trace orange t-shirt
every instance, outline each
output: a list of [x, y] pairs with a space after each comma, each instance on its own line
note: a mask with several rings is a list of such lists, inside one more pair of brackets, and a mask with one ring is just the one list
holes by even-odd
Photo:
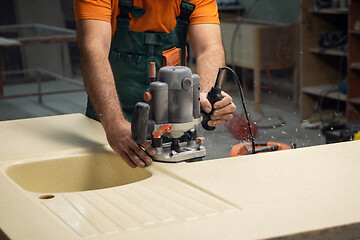
[[[141, 18], [137, 19], [130, 14], [131, 19], [129, 29], [134, 31], [143, 32], [149, 31], [152, 32], [162, 32], [167, 33], [173, 30], [176, 25], [176, 17], [180, 15], [180, 4], [182, 0], [134, 0], [134, 6], [146, 9], [145, 13]], [[74, 8], [76, 21], [84, 19], [93, 19], [106, 21], [111, 23], [112, 27], [112, 33], [114, 34], [116, 27], [116, 17], [119, 13], [118, 0], [74, 0]], [[204, 23], [219, 24], [219, 21], [217, 5], [215, 0], [190, 0], [191, 3], [195, 4], [195, 9], [190, 17], [190, 24], [199, 24]]]

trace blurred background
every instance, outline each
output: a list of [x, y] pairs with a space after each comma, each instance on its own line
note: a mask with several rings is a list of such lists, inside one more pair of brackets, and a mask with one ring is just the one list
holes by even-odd
[[[358, 138], [360, 114], [360, 0], [218, 0], [223, 42], [228, 66], [235, 70], [241, 81], [256, 142], [275, 142], [285, 144], [293, 148], [353, 140]], [[31, 1], [19, 0], [1, 0], [0, 5], [0, 121], [75, 113], [85, 113], [87, 96], [84, 90], [79, 65], [79, 53], [75, 34], [76, 28], [72, 0], [35, 0]], [[232, 96], [237, 107], [235, 118], [223, 126], [219, 126], [213, 133], [199, 129], [199, 134], [205, 136], [205, 146], [208, 150], [207, 159], [229, 156], [233, 148], [250, 137], [237, 85], [229, 74], [222, 88]], [[196, 72], [196, 64], [192, 56], [190, 47], [188, 64]]]

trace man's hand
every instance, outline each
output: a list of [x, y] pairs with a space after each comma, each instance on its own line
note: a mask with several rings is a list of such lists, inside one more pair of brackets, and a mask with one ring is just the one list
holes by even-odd
[[[232, 119], [233, 117], [233, 113], [236, 109], [236, 107], [232, 100], [231, 96], [226, 93], [222, 90], [223, 100], [219, 101], [214, 104], [214, 110], [211, 119], [208, 123], [208, 125], [212, 127], [226, 123], [226, 121]], [[210, 113], [212, 109], [211, 105], [207, 98], [207, 93], [200, 93], [200, 103], [201, 107], [205, 112]]]
[[114, 151], [118, 153], [122, 158], [130, 167], [135, 168], [136, 166], [143, 167], [148, 166], [152, 164], [152, 160], [150, 156], [155, 155], [155, 150], [149, 142], [141, 145], [141, 147], [136, 143], [134, 141], [131, 136], [131, 125], [127, 120], [122, 120], [113, 124], [110, 128], [106, 129], [107, 140]]
[[141, 145], [141, 147], [134, 142], [131, 136], [131, 124], [126, 121], [121, 109], [110, 64], [108, 58], [111, 41], [111, 23], [98, 20], [83, 20], [77, 22], [77, 33], [81, 59], [81, 66], [85, 87], [94, 108], [105, 130], [108, 141], [113, 150], [118, 153], [129, 166], [135, 168], [136, 166], [143, 167], [152, 163], [150, 156], [155, 154], [155, 149], [148, 143]]

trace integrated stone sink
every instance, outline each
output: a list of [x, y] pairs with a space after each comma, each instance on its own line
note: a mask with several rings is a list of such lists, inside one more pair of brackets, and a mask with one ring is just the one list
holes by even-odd
[[40, 193], [46, 193], [75, 192], [93, 190], [118, 186], [137, 182], [148, 178], [152, 175], [150, 171], [138, 168], [134, 169], [130, 168], [118, 155], [107, 152], [105, 153], [98, 153], [80, 154], [37, 161], [24, 163], [20, 163], [9, 166], [6, 170], [6, 174], [21, 187], [28, 191]]
[[101, 124], [80, 114], [72, 114], [40, 118], [9, 121], [0, 121], [0, 239], [72, 240], [151, 239], [204, 239], [208, 240], [267, 239], [358, 239], [360, 235], [360, 141], [354, 141], [282, 151], [209, 161], [202, 161], [191, 163], [165, 164], [156, 162], [144, 169], [131, 169], [108, 146], [106, 136]]

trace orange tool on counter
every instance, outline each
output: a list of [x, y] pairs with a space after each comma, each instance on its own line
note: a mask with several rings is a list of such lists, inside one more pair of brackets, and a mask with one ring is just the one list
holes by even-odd
[[[260, 153], [264, 152], [275, 151], [291, 149], [291, 148], [293, 148], [286, 144], [275, 142], [268, 142], [264, 143], [255, 143], [255, 153]], [[230, 157], [240, 156], [252, 154], [252, 150], [251, 143], [247, 142], [243, 142], [245, 143], [240, 143], [234, 146], [232, 149], [230, 153]]]

